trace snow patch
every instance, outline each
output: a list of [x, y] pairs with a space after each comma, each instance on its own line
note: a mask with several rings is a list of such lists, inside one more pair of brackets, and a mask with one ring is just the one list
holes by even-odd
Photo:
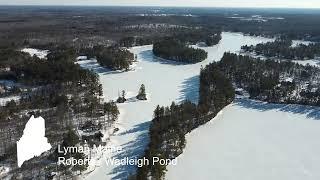
[[318, 56], [317, 58], [309, 60], [294, 60], [293, 62], [306, 66], [307, 65], [313, 66], [320, 67], [320, 59]]
[[1, 163], [0, 170], [0, 179], [11, 179], [9, 178], [5, 178], [8, 172], [9, 173], [11, 169], [9, 166], [3, 165]]
[[304, 45], [308, 45], [312, 43], [313, 42], [301, 40], [293, 40], [292, 43], [291, 47], [296, 47], [302, 44]]
[[19, 102], [19, 101], [21, 97], [19, 96], [8, 96], [10, 97], [6, 97], [0, 98], [0, 106], [5, 106], [8, 102], [12, 101]]
[[34, 55], [41, 59], [46, 59], [47, 56], [49, 52], [49, 50], [43, 50], [31, 48], [25, 48], [20, 51], [30, 54], [31, 56], [35, 56]]

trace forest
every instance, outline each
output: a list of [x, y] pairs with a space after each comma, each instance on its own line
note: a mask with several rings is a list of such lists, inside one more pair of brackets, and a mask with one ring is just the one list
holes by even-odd
[[207, 57], [207, 52], [203, 50], [190, 47], [184, 43], [183, 43], [176, 39], [171, 37], [167, 37], [153, 44], [153, 52], [155, 56], [174, 61], [186, 63], [195, 63], [200, 62], [206, 59]]
[[[0, 47], [5, 46], [9, 46], [19, 48], [23, 46], [28, 46], [43, 49], [51, 49], [52, 46], [61, 45], [72, 45], [80, 49], [84, 47], [90, 47], [98, 45], [111, 45], [120, 44], [125, 47], [130, 47], [134, 45], [142, 45], [151, 44], [160, 38], [168, 36], [179, 36], [180, 33], [182, 38], [197, 36], [196, 39], [199, 40], [199, 34], [205, 34], [200, 39], [210, 45], [210, 41], [215, 42], [221, 31], [241, 32], [245, 34], [260, 36], [273, 37], [284, 36], [291, 39], [297, 39], [315, 41], [320, 41], [320, 31], [319, 12], [310, 9], [310, 13], [305, 13], [300, 10], [290, 10], [246, 9], [247, 10], [235, 8], [231, 11], [221, 8], [164, 8], [160, 11], [155, 13], [153, 7], [138, 7], [134, 8], [122, 7], [102, 7], [98, 8], [82, 7], [59, 7], [59, 14], [55, 7], [47, 7], [40, 10], [35, 7], [28, 7], [0, 7], [3, 14], [0, 20]], [[240, 17], [249, 18], [253, 15], [259, 14], [267, 19], [266, 21], [247, 21], [236, 18], [231, 18], [235, 13]], [[180, 14], [192, 14], [192, 16], [183, 16]], [[216, 38], [209, 39], [203, 38], [211, 36]], [[272, 17], [279, 17], [282, 19], [272, 19]], [[163, 14], [169, 14], [169, 16], [160, 16]], [[79, 18], [79, 14], [85, 14]]]
[[[31, 115], [40, 116], [46, 120], [46, 136], [51, 145], [55, 148], [58, 144], [67, 143], [65, 137], [76, 129], [84, 127], [89, 122], [93, 122], [92, 126], [97, 127], [98, 132], [93, 132], [98, 135], [101, 128], [105, 128], [118, 118], [119, 112], [115, 102], [109, 102], [103, 103], [102, 98], [102, 87], [96, 74], [88, 70], [82, 69], [79, 65], [74, 63], [75, 59], [75, 52], [70, 48], [62, 47], [49, 53], [47, 59], [40, 59], [35, 56], [32, 57], [28, 54], [12, 49], [0, 49], [0, 61], [1, 67], [6, 67], [6, 70], [1, 70], [1, 80], [13, 81], [17, 86], [18, 90], [12, 95], [19, 96], [19, 101], [10, 101], [5, 105], [0, 107], [0, 125], [1, 129], [0, 134], [1, 139], [0, 158], [2, 161], [14, 165], [16, 162], [16, 142], [22, 135], [24, 127]], [[56, 170], [55, 160], [50, 159], [50, 153], [55, 153], [50, 151], [48, 154], [32, 159], [24, 164], [18, 171], [28, 177], [33, 174], [28, 173], [35, 167], [38, 171], [51, 172], [52, 168]], [[86, 167], [59, 167], [59, 169], [65, 177], [72, 175], [72, 171], [79, 170], [83, 171], [87, 168]], [[100, 143], [98, 136], [82, 137], [77, 134], [80, 143], [83, 143], [82, 139], [86, 138], [87, 142]], [[45, 160], [46, 163], [39, 163], [39, 159]]]
[[320, 73], [319, 68], [309, 65], [305, 66], [288, 61], [283, 61], [263, 60], [257, 59], [247, 56], [243, 56], [230, 53], [225, 53], [220, 62], [211, 64], [210, 66], [219, 68], [225, 75], [229, 79], [235, 84], [237, 88], [242, 88], [249, 92], [251, 98], [274, 103], [299, 104], [318, 106], [320, 105], [320, 93], [319, 85]]
[[115, 70], [123, 70], [121, 69], [129, 70], [129, 67], [135, 59], [134, 54], [127, 50], [128, 49], [112, 46], [108, 47], [100, 46], [102, 45], [98, 46], [94, 46], [93, 48], [85, 48], [81, 50], [82, 53], [86, 55], [90, 58], [96, 58], [99, 64], [104, 67]]
[[79, 66], [74, 64], [76, 56], [75, 50], [71, 47], [61, 47], [51, 51], [48, 55], [46, 59], [40, 59], [35, 56], [31, 57], [28, 53], [25, 53], [13, 48], [0, 48], [0, 67], [10, 69], [7, 71], [0, 71], [0, 79], [12, 80], [18, 83], [23, 83], [29, 85], [42, 85], [54, 83], [62, 83], [72, 81], [76, 81], [82, 78], [78, 77], [87, 73], [86, 71], [81, 69]]
[[[215, 45], [219, 43], [221, 39], [221, 30], [218, 29], [214, 27], [209, 28], [203, 27], [194, 27], [192, 26], [188, 27], [180, 26], [173, 29], [175, 30], [169, 33], [171, 33], [170, 37], [174, 37], [174, 39], [186, 44], [194, 44], [203, 43], [207, 46], [211, 46]], [[125, 37], [120, 39], [118, 43], [120, 46], [127, 47], [140, 46], [145, 45], [149, 45], [161, 40], [163, 38], [168, 37], [166, 36], [158, 36], [154, 37], [146, 36], [132, 36], [128, 37]], [[163, 28], [167, 26], [163, 24]], [[138, 31], [142, 29], [140, 26], [141, 29], [137, 29]]]
[[[152, 7], [138, 7], [134, 8], [122, 7], [101, 7], [96, 9], [88, 7], [59, 7], [60, 10], [58, 14], [55, 7], [49, 7], [39, 10], [33, 6], [23, 8], [23, 13], [21, 7], [0, 7], [3, 14], [0, 20], [0, 46], [7, 45], [19, 47], [24, 45], [42, 47], [42, 48], [62, 44], [74, 45], [78, 47], [85, 47], [103, 44], [112, 44], [120, 42], [121, 39], [130, 41], [121, 41], [123, 42], [133, 42], [129, 39], [137, 39], [136, 45], [149, 44], [159, 37], [163, 37], [171, 35], [178, 31], [182, 32], [192, 27], [193, 31], [200, 27], [206, 29], [210, 29], [210, 35], [213, 28], [215, 32], [223, 31], [241, 32], [246, 34], [273, 37], [282, 35], [292, 39], [301, 39], [313, 41], [320, 41], [320, 33], [319, 12], [310, 9], [310, 13], [305, 13], [300, 10], [292, 10], [284, 11], [280, 10], [256, 9], [233, 9], [229, 11], [226, 9], [212, 8], [165, 8], [155, 14]], [[259, 14], [267, 18], [267, 21], [246, 21], [235, 18], [229, 18], [238, 13], [239, 17], [249, 18], [253, 15]], [[159, 16], [162, 14], [174, 14], [169, 16]], [[180, 14], [190, 14], [194, 16], [183, 16]], [[270, 17], [280, 17], [283, 19], [273, 19]], [[164, 26], [152, 26], [158, 24], [164, 24]], [[77, 18], [79, 14], [85, 15]], [[139, 16], [144, 13], [147, 16]], [[127, 43], [127, 46], [131, 46], [131, 43]]]
[[312, 43], [307, 45], [303, 44], [298, 44], [297, 46], [293, 47], [292, 46], [292, 40], [284, 38], [279, 38], [272, 42], [262, 43], [258, 44], [255, 46], [249, 46], [245, 45], [240, 48], [245, 52], [253, 52], [257, 54], [257, 55], [261, 55], [265, 56], [269, 58], [279, 58], [291, 60], [302, 60], [313, 59], [318, 56], [320, 55], [320, 43]]
[[185, 29], [181, 29], [179, 30], [174, 32], [172, 36], [173, 37], [181, 42], [188, 44], [192, 44], [205, 43], [206, 46], [211, 46], [215, 45], [219, 43], [221, 39], [221, 30], [220, 30], [215, 27], [207, 28], [209, 27], [196, 27], [194, 28]]

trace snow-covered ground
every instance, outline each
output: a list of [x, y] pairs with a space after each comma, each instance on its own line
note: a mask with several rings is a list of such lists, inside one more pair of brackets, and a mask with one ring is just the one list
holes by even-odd
[[25, 48], [20, 51], [28, 53], [32, 56], [34, 56], [34, 55], [41, 59], [45, 59], [47, 56], [49, 52], [48, 50], [43, 50], [31, 48]]
[[0, 106], [4, 106], [9, 102], [13, 100], [13, 101], [18, 102], [19, 101], [21, 97], [19, 96], [7, 96], [9, 97], [4, 97], [0, 98]]
[[[138, 61], [135, 65], [133, 71], [125, 72], [119, 72], [109, 71], [101, 67], [93, 60], [83, 61], [79, 62], [82, 67], [91, 69], [95, 71], [99, 74], [100, 80], [103, 85], [104, 94], [107, 100], [115, 100], [119, 92], [123, 90], [131, 93], [126, 98], [131, 98], [136, 95], [141, 84], [145, 84], [147, 95], [148, 93], [148, 101], [134, 101], [118, 105], [121, 116], [114, 126], [120, 129], [116, 134], [110, 137], [113, 146], [121, 147], [124, 151], [120, 152], [112, 153], [107, 157], [113, 157], [119, 159], [126, 157], [133, 158], [141, 156], [148, 142], [148, 128], [153, 115], [153, 111], [158, 104], [163, 105], [170, 105], [172, 101], [180, 101], [187, 99], [197, 102], [198, 98], [198, 89], [200, 68], [211, 62], [220, 60], [224, 52], [228, 51], [233, 52], [239, 52], [241, 46], [246, 44], [251, 45], [271, 40], [266, 38], [245, 36], [243, 34], [223, 32], [221, 42], [215, 46], [202, 48], [209, 52], [208, 59], [200, 63], [184, 65], [178, 64], [171, 61], [161, 61], [152, 55], [152, 46], [135, 47], [130, 50], [138, 55]], [[97, 162], [98, 167], [91, 173], [83, 177], [85, 179], [122, 179], [135, 171], [135, 166], [116, 166], [106, 165], [104, 157]]]
[[296, 60], [292, 61], [302, 65], [308, 65], [320, 67], [320, 57], [317, 57], [317, 58], [309, 60]]
[[316, 180], [320, 179], [320, 173], [319, 169], [320, 159], [319, 153], [320, 149], [320, 142], [318, 137], [320, 136], [320, 108], [295, 105], [281, 105], [269, 104], [252, 100], [242, 99], [225, 108], [214, 120], [187, 135], [187, 144], [184, 153], [178, 157], [178, 165], [174, 166], [168, 166], [168, 171], [166, 177], [169, 180], [181, 179], [190, 180], [198, 179], [205, 180], [215, 179], [222, 180], [234, 180], [238, 179], [245, 180]]
[[301, 40], [293, 40], [292, 43], [291, 47], [295, 47], [301, 44], [306, 45], [308, 45], [312, 43], [313, 42]]
[[6, 176], [9, 171], [10, 173], [10, 170], [11, 168], [3, 164], [0, 164], [0, 179], [5, 179], [3, 180], [9, 179], [11, 179], [6, 177]]
[[[296, 60], [292, 61], [302, 65], [308, 65], [320, 67], [320, 57], [316, 57], [315, 59], [305, 60]], [[308, 41], [298, 40], [293, 40], [292, 42], [292, 46], [290, 47], [295, 47], [299, 45], [300, 44], [308, 45], [312, 43], [313, 42]]]
[[[319, 67], [320, 67], [320, 57], [315, 57], [314, 59], [304, 60], [290, 60], [286, 59], [272, 58], [268, 58], [262, 55], [258, 55], [254, 52], [245, 52], [241, 51], [241, 54], [244, 55], [250, 56], [256, 58], [258, 58], [262, 60], [270, 59], [277, 60], [285, 60], [294, 62], [305, 66], [308, 65]], [[308, 45], [312, 43], [313, 42], [308, 41], [298, 40], [293, 40], [292, 42], [292, 46], [290, 47], [295, 47], [301, 44]], [[273, 40], [275, 40], [274, 38]]]

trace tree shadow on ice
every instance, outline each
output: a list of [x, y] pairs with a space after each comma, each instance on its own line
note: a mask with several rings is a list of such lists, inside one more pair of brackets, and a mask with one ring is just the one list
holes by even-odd
[[320, 120], [320, 107], [311, 106], [292, 104], [279, 104], [269, 103], [258, 101], [247, 99], [239, 99], [235, 101], [235, 105], [236, 104], [245, 108], [255, 109], [256, 110], [263, 111], [276, 110], [284, 112], [290, 112], [290, 113], [306, 115], [309, 118], [316, 120]]
[[178, 101], [182, 102], [183, 101], [188, 100], [196, 104], [198, 104], [199, 96], [199, 90], [200, 80], [199, 75], [197, 75], [184, 80], [180, 88], [181, 88], [180, 93], [181, 94], [178, 100]]
[[154, 62], [162, 64], [178, 66], [179, 64], [179, 66], [184, 65], [189, 65], [191, 64], [179, 62], [171, 60], [164, 59], [156, 56], [153, 54], [152, 50], [144, 50], [146, 51], [141, 51], [138, 55], [139, 59], [143, 59], [145, 61], [150, 62]]
[[[139, 124], [127, 131], [120, 134], [118, 135], [125, 135], [133, 133], [137, 133], [140, 132], [139, 134], [134, 140], [124, 144], [122, 144], [122, 147], [123, 151], [116, 154], [116, 155], [112, 157], [120, 160], [125, 158], [132, 159], [137, 159], [141, 157], [149, 141], [149, 127], [151, 122], [146, 122]], [[110, 174], [114, 174], [115, 176], [111, 179], [116, 180], [128, 179], [127, 178], [128, 176], [134, 174], [138, 166], [134, 165], [119, 165], [114, 168]]]
[[119, 133], [120, 136], [134, 133], [138, 132], [142, 132], [149, 129], [150, 125], [151, 122], [149, 121], [147, 122], [145, 122], [135, 126], [131, 129], [123, 132]]

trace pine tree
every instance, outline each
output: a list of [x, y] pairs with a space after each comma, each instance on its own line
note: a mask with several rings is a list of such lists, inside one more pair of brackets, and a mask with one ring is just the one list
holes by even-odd
[[99, 96], [103, 96], [103, 91], [102, 84], [99, 84], [98, 88], [98, 92]]
[[147, 100], [145, 88], [145, 86], [143, 83], [140, 87], [138, 95], [136, 97], [137, 99], [142, 100]]
[[118, 97], [117, 102], [118, 103], [124, 103], [126, 101], [125, 94], [126, 96], [125, 90], [122, 90], [121, 94], [122, 95]]
[[122, 92], [122, 98], [125, 99], [125, 96], [126, 94], [124, 89]]

